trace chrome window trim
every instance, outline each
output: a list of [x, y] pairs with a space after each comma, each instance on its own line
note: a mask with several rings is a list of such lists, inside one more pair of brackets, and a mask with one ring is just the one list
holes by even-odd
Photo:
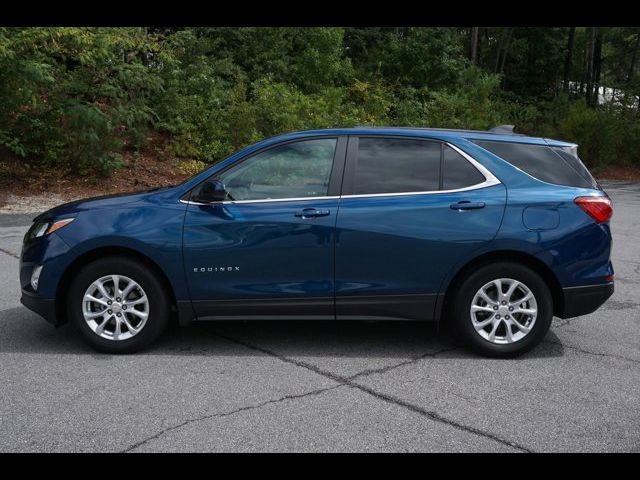
[[227, 201], [208, 203], [203, 203], [191, 201], [187, 201], [182, 199], [179, 201], [182, 203], [196, 205], [205, 205], [228, 204], [237, 204], [254, 203], [277, 202], [297, 201], [316, 200], [322, 200], [339, 199], [341, 196], [318, 196], [314, 197], [295, 197], [289, 198], [267, 199], [243, 200]]
[[446, 190], [428, 191], [407, 192], [372, 194], [357, 194], [345, 195], [339, 198], [356, 198], [379, 197], [404, 196], [427, 195], [453, 193], [475, 190], [499, 184], [502, 182], [498, 181], [494, 182], [487, 180], [487, 181], [470, 186], [457, 189]]
[[401, 196], [452, 193], [468, 191], [493, 186], [501, 183], [488, 169], [458, 147], [447, 142], [442, 142], [451, 148], [462, 156], [468, 161], [485, 177], [485, 181], [480, 183], [457, 189], [443, 190], [416, 191], [414, 192], [402, 192], [371, 194], [358, 194], [342, 195], [341, 198], [355, 198], [378, 197]]
[[469, 162], [485, 177], [485, 181], [480, 183], [457, 189], [404, 192], [369, 194], [354, 194], [335, 196], [302, 197], [288, 198], [244, 200], [228, 201], [209, 203], [204, 203], [182, 200], [179, 202], [194, 205], [239, 204], [277, 202], [298, 201], [327, 200], [347, 198], [389, 197], [396, 196], [402, 196], [425, 195], [453, 193], [475, 190], [501, 184], [500, 180], [495, 177], [488, 169], [472, 157], [458, 147], [447, 142], [441, 142], [448, 146], [465, 158]]

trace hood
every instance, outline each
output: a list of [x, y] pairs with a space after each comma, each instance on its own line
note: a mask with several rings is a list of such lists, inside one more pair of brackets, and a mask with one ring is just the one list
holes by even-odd
[[82, 211], [117, 207], [137, 203], [144, 200], [160, 191], [166, 191], [175, 187], [171, 186], [169, 187], [157, 187], [143, 191], [106, 195], [86, 198], [73, 201], [62, 204], [48, 210], [36, 216], [33, 221], [46, 221], [63, 216], [68, 215], [73, 216]]

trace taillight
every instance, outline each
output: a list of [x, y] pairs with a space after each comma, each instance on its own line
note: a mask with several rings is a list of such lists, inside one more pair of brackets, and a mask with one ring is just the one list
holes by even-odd
[[588, 196], [586, 197], [578, 197], [574, 200], [577, 205], [594, 219], [598, 223], [603, 223], [611, 219], [613, 213], [612, 202], [608, 197], [602, 196]]

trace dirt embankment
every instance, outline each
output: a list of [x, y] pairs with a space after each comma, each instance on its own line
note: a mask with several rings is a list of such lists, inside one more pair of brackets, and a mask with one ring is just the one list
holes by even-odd
[[126, 151], [123, 156], [125, 166], [109, 175], [94, 174], [90, 175], [80, 175], [65, 168], [55, 168], [33, 167], [18, 158], [0, 158], [0, 214], [25, 213], [34, 213], [41, 212], [61, 203], [81, 198], [110, 194], [145, 190], [149, 188], [178, 184], [192, 174], [181, 169], [182, 162], [167, 154], [160, 141], [153, 139], [150, 143], [150, 147], [139, 156]]

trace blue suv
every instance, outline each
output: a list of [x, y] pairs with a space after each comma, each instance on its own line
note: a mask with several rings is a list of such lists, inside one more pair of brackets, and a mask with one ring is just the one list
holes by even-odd
[[471, 348], [487, 356], [510, 357], [526, 352], [543, 340], [554, 315], [565, 319], [595, 311], [614, 292], [610, 226], [611, 201], [578, 158], [576, 144], [514, 134], [510, 128], [499, 127], [489, 132], [410, 128], [354, 128], [294, 132], [270, 138], [254, 144], [176, 186], [123, 195], [106, 196], [67, 203], [39, 215], [25, 236], [20, 265], [22, 303], [56, 326], [70, 320], [94, 348], [111, 353], [132, 352], [147, 346], [158, 338], [173, 316], [179, 324], [218, 319], [395, 320], [440, 321], [451, 325]]

